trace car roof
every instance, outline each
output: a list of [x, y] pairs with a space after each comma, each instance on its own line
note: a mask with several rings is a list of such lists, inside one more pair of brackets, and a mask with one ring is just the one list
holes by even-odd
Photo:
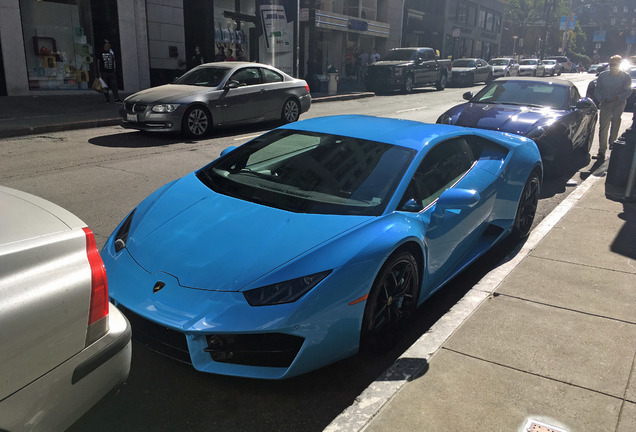
[[429, 143], [434, 144], [440, 141], [460, 135], [477, 135], [496, 140], [502, 140], [502, 133], [486, 130], [468, 128], [450, 125], [425, 123], [416, 121], [364, 115], [337, 115], [307, 119], [280, 127], [279, 129], [288, 129], [339, 135], [402, 146], [413, 149], [419, 152], [426, 149]]

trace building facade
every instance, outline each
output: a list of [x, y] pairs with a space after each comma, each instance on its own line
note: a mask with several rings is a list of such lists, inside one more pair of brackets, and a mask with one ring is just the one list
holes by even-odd
[[361, 59], [384, 55], [391, 48], [405, 46], [430, 46], [438, 49], [443, 57], [473, 56], [487, 58], [499, 54], [504, 0], [471, 1], [467, 0], [405, 0], [401, 2], [385, 0], [3, 0], [0, 4], [0, 95], [34, 95], [47, 93], [91, 92], [91, 84], [97, 75], [97, 63], [107, 39], [116, 56], [119, 88], [126, 93], [169, 82], [195, 65], [197, 51], [205, 62], [232, 59], [268, 63], [294, 76], [304, 77], [325, 76], [328, 69], [337, 71], [342, 79], [361, 80]]

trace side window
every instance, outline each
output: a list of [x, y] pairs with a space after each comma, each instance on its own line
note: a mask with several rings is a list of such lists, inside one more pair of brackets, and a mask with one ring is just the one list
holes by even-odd
[[249, 68], [244, 68], [237, 71], [232, 75], [230, 79], [239, 82], [239, 86], [245, 86], [261, 84], [261, 79], [260, 75], [259, 68], [253, 67], [247, 67]]
[[279, 74], [269, 69], [262, 68], [261, 70], [263, 78], [263, 82], [266, 83], [282, 82], [283, 81], [283, 77]]
[[410, 200], [415, 200], [421, 209], [425, 208], [439, 197], [443, 191], [452, 186], [470, 169], [475, 159], [472, 149], [463, 137], [458, 137], [440, 143], [430, 150], [418, 168], [401, 201], [400, 207]]
[[424, 60], [434, 60], [434, 53], [431, 51], [424, 51], [424, 56], [423, 54]]
[[575, 86], [572, 86], [570, 89], [570, 105], [575, 105], [577, 101], [581, 98], [580, 94], [578, 90]]

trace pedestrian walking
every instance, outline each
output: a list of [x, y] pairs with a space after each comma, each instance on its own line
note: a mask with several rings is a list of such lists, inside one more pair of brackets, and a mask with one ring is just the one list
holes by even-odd
[[115, 102], [121, 102], [120, 98], [119, 100], [116, 72], [116, 62], [114, 53], [108, 40], [106, 40], [100, 57], [98, 57], [98, 69], [99, 77], [106, 83], [107, 87], [103, 89], [107, 104], [110, 100], [109, 93], [109, 89], [112, 91]]
[[[615, 55], [610, 58], [609, 65], [609, 70], [602, 72], [598, 77], [594, 93], [599, 103], [600, 114], [599, 115], [599, 151], [595, 159], [604, 161], [608, 143], [610, 147], [617, 138], [621, 122], [621, 116], [624, 110], [627, 98], [631, 95], [631, 77], [625, 72], [620, 70], [621, 56]], [[609, 142], [608, 139], [608, 130], [609, 132]]]

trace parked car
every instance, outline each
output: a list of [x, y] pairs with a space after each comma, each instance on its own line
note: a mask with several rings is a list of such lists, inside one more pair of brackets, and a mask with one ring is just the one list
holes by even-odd
[[495, 81], [475, 94], [468, 92], [463, 95], [468, 102], [453, 107], [440, 116], [436, 122], [440, 123], [495, 130], [525, 136], [534, 140], [539, 148], [545, 168], [546, 176], [556, 176], [562, 174], [579, 155], [588, 162], [598, 115], [596, 106], [590, 98], [581, 98], [577, 88], [571, 81], [555, 78], [548, 82], [539, 78], [508, 78]]
[[573, 72], [572, 68], [572, 64], [569, 59], [565, 56], [549, 56], [545, 58], [548, 59], [553, 59], [557, 61], [557, 62], [561, 67], [561, 71], [564, 72]]
[[405, 93], [411, 93], [414, 88], [426, 86], [435, 86], [437, 90], [444, 90], [451, 71], [451, 61], [447, 59], [440, 59], [434, 49], [425, 47], [415, 47], [411, 48], [393, 48], [380, 60], [368, 66], [365, 81], [367, 91], [378, 93], [400, 90]]
[[451, 83], [454, 85], [464, 85], [471, 86], [478, 82], [490, 83], [494, 78], [493, 71], [493, 67], [486, 62], [485, 60], [477, 58], [461, 58], [453, 61], [452, 66]]
[[597, 74], [601, 72], [609, 67], [609, 63], [600, 63], [598, 64], [592, 64], [588, 70], [588, 73], [593, 73]]
[[296, 122], [301, 114], [309, 110], [311, 103], [311, 97], [307, 83], [303, 80], [294, 78], [271, 66], [257, 63], [232, 61], [203, 64], [190, 70], [170, 84], [150, 88], [134, 94], [125, 99], [120, 110], [123, 127], [145, 131], [182, 132], [185, 136], [197, 138], [205, 136], [214, 126], [250, 123], [279, 119], [285, 122]]
[[514, 58], [495, 58], [490, 60], [489, 64], [492, 66], [493, 72], [493, 77], [496, 78], [500, 77], [517, 76], [519, 73], [519, 65]]
[[542, 76], [547, 76], [545, 75], [554, 76], [556, 75], [559, 76], [561, 75], [561, 69], [556, 60], [552, 59], [547, 59], [542, 61], [542, 66], [543, 64], [544, 70]]
[[278, 380], [304, 373], [355, 354], [360, 349], [386, 349], [401, 335], [401, 327], [410, 314], [454, 275], [508, 235], [523, 239], [531, 229], [542, 176], [541, 158], [533, 140], [497, 132], [369, 116], [347, 115], [311, 119], [277, 128], [238, 147], [228, 149], [214, 162], [161, 188], [140, 203], [115, 230], [102, 251], [115, 304], [131, 316], [136, 335], [167, 355], [191, 363], [198, 371]]
[[64, 431], [105, 395], [125, 380], [129, 373], [131, 358], [131, 329], [127, 319], [108, 301], [108, 287], [105, 270], [92, 232], [83, 222], [69, 212], [50, 202], [26, 193], [0, 186], [0, 255], [1, 259], [0, 274], [0, 357], [0, 431]]
[[543, 76], [544, 72], [544, 67], [540, 60], [533, 58], [528, 59], [521, 59], [519, 62], [519, 76]]
[[[634, 110], [634, 106], [636, 103], [636, 67], [631, 69], [626, 73], [629, 73], [631, 78], [632, 92], [626, 102], [625, 111], [630, 111]], [[597, 83], [597, 79], [595, 79], [589, 83], [586, 92], [586, 96], [594, 101], [597, 106], [599, 105], [599, 101], [596, 97], [595, 92], [596, 85]]]

